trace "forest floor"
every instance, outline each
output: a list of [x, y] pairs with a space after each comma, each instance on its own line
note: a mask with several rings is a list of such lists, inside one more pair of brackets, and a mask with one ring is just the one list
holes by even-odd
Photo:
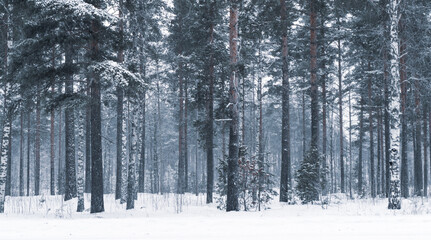
[[[165, 239], [183, 239], [192, 240], [221, 239], [323, 239], [410, 239], [431, 239], [431, 200], [418, 198], [403, 200], [402, 210], [387, 210], [387, 199], [368, 199], [350, 200], [339, 195], [331, 197], [331, 203], [325, 207], [318, 205], [290, 205], [280, 204], [276, 199], [271, 203], [270, 208], [264, 211], [236, 212], [227, 213], [217, 209], [216, 204], [205, 205], [205, 195], [195, 196], [187, 193], [181, 200], [176, 194], [162, 195], [140, 194], [133, 210], [125, 210], [125, 205], [115, 201], [113, 195], [105, 195], [105, 213], [90, 214], [88, 209], [82, 213], [76, 213], [76, 199], [64, 203], [59, 196], [15, 197], [7, 197], [5, 214], [0, 214], [0, 239]], [[89, 199], [86, 195], [86, 207], [89, 207]]]

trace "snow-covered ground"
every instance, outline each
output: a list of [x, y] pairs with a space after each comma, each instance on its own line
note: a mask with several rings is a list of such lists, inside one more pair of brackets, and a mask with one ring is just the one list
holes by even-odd
[[[125, 205], [113, 200], [113, 195], [105, 195], [105, 213], [91, 215], [88, 208], [85, 213], [76, 213], [76, 200], [62, 202], [60, 197], [43, 196], [27, 198], [14, 197], [6, 199], [6, 213], [0, 215], [0, 239], [162, 239], [222, 239], [332, 239], [431, 239], [431, 200], [423, 199], [404, 200], [402, 211], [387, 210], [387, 199], [369, 200], [352, 200], [332, 198], [332, 202], [326, 209], [319, 205], [284, 205], [275, 200], [271, 205], [271, 209], [260, 212], [226, 212], [218, 210], [215, 205], [206, 205], [204, 196], [185, 195], [181, 200], [177, 194], [161, 195], [141, 194], [136, 202], [136, 209], [125, 211]], [[86, 195], [86, 207], [89, 207], [89, 199]]]

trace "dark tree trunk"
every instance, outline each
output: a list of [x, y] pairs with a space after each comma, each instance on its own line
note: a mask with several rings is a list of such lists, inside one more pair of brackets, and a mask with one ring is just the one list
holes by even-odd
[[[93, 74], [90, 88], [91, 92], [91, 141], [92, 176], [91, 193], [91, 213], [104, 212], [103, 187], [103, 166], [102, 151], [101, 128], [101, 85], [99, 76], [93, 72]], [[98, 30], [99, 26], [94, 20], [91, 24], [91, 59], [94, 61], [100, 60], [98, 43], [99, 39]]]
[[[339, 117], [340, 145], [340, 169], [341, 183], [340, 181], [341, 187], [341, 192], [344, 193], [345, 191], [345, 174], [344, 155], [344, 148], [343, 121], [343, 113], [342, 100], [343, 96], [342, 89], [342, 68], [341, 64], [342, 58], [341, 41], [342, 40], [338, 39], [338, 84], [339, 112]], [[338, 21], [339, 23], [339, 18]]]
[[[66, 157], [65, 164], [66, 162], [65, 171], [66, 171], [65, 178], [65, 195], [64, 197], [65, 201], [69, 200], [77, 196], [76, 179], [76, 172], [75, 149], [75, 122], [74, 111], [73, 107], [66, 107], [65, 112], [65, 151]], [[65, 91], [66, 95], [73, 95], [73, 75], [68, 75], [65, 84]], [[69, 68], [73, 67], [72, 56], [72, 46], [66, 46], [65, 65]]]
[[[369, 125], [370, 147], [370, 151], [369, 155], [370, 159], [369, 165], [370, 163], [370, 177], [371, 197], [374, 198], [376, 197], [375, 173], [374, 144], [374, 135], [373, 116], [373, 112], [372, 107], [373, 109], [372, 90], [372, 80], [371, 76], [369, 76], [368, 87], [368, 105]], [[371, 70], [370, 63], [369, 61], [368, 64], [368, 69]]]
[[281, 11], [280, 11], [283, 29], [281, 42], [282, 48], [282, 63], [283, 61], [282, 70], [282, 136], [282, 149], [280, 189], [280, 202], [288, 202], [288, 193], [292, 185], [291, 169], [290, 144], [290, 128], [289, 105], [289, 92], [290, 88], [289, 84], [288, 65], [288, 56], [287, 21], [287, 9], [285, 0], [280, 0], [281, 7]]
[[[141, 151], [140, 158], [139, 171], [138, 188], [138, 192], [140, 193], [144, 193], [145, 189], [145, 163], [146, 155], [145, 157], [146, 151], [146, 145], [145, 147], [146, 141], [146, 92], [144, 92], [142, 98], [142, 126], [141, 132], [142, 130], [141, 137]], [[146, 70], [145, 63], [143, 55], [142, 54], [140, 59], [141, 63], [140, 71], [142, 75], [144, 80], [145, 80], [146, 74]]]
[[19, 178], [19, 196], [23, 196], [25, 195], [24, 188], [25, 185], [24, 180], [24, 141], [24, 112], [21, 108], [20, 115], [20, 157]]
[[364, 127], [364, 118], [363, 114], [364, 110], [364, 100], [362, 95], [361, 94], [360, 105], [360, 111], [359, 122], [360, 126], [359, 133], [359, 145], [358, 164], [357, 168], [358, 174], [358, 195], [362, 198], [364, 194], [363, 187], [363, 147]]
[[[61, 106], [59, 108], [59, 125], [58, 144], [58, 167], [57, 182], [58, 194], [60, 195], [64, 193], [64, 183], [63, 185], [64, 171], [63, 163], [62, 144], [62, 131], [63, 133], [62, 127], [63, 121], [62, 123], [63, 117], [62, 119], [63, 114]], [[61, 94], [62, 92], [63, 83], [61, 81], [58, 87], [58, 94]]]
[[230, 123], [229, 146], [228, 171], [227, 172], [228, 179], [227, 194], [226, 211], [239, 211], [237, 177], [238, 173], [239, 141], [239, 123], [238, 100], [239, 102], [238, 89], [237, 64], [238, 44], [237, 40], [238, 36], [238, 0], [231, 0], [230, 10], [229, 29], [230, 63], [231, 66], [229, 87], [230, 99], [229, 107], [231, 120]]
[[[91, 104], [92, 103], [88, 102], [85, 107], [86, 108], [85, 123], [85, 188], [84, 192], [87, 193], [91, 193], [91, 184], [92, 180], [91, 175], [91, 126]], [[91, 97], [90, 86], [90, 76], [88, 76], [87, 83], [87, 97], [89, 98]]]
[[40, 93], [40, 88], [38, 85], [37, 89], [36, 104], [36, 119], [35, 146], [35, 170], [34, 168], [35, 174], [34, 172], [35, 178], [35, 195], [38, 196], [40, 192], [40, 148], [41, 144], [40, 133], [41, 118], [40, 113], [40, 96], [39, 91]]
[[30, 156], [31, 130], [31, 111], [32, 110], [28, 109], [27, 116], [27, 196], [30, 196]]
[[[408, 163], [407, 154], [407, 131], [406, 110], [406, 97], [407, 89], [406, 82], [407, 78], [406, 73], [406, 57], [405, 53], [406, 47], [405, 42], [402, 37], [400, 40], [400, 73], [401, 95], [401, 155], [401, 197], [407, 198], [409, 195]], [[400, 31], [402, 31], [402, 25], [400, 22]]]
[[428, 173], [429, 169], [428, 156], [428, 110], [428, 102], [426, 101], [427, 102], [423, 102], [423, 110], [422, 114], [423, 126], [423, 142], [424, 170], [424, 179], [423, 196], [427, 197], [428, 195]]
[[[215, 23], [211, 22], [209, 28], [209, 44], [211, 50], [209, 55], [208, 78], [208, 99], [206, 103], [207, 113], [206, 145], [207, 169], [207, 175], [206, 198], [206, 203], [213, 203], [214, 174], [214, 156], [213, 152], [214, 138], [214, 77], [215, 79], [214, 72], [214, 24]], [[210, 6], [210, 17], [212, 21], [214, 21], [215, 1], [211, 1]], [[197, 175], [197, 167], [196, 168], [196, 177]], [[198, 183], [196, 180], [196, 186]], [[197, 145], [196, 150], [197, 152]]]
[[[50, 193], [51, 195], [55, 195], [55, 112], [53, 108], [50, 112]], [[53, 95], [55, 91], [55, 90], [53, 85], [52, 90]], [[53, 63], [54, 65], [54, 61], [53, 59]]]
[[[123, 112], [124, 106], [124, 91], [123, 86], [118, 85], [116, 90], [117, 94], [117, 119], [116, 152], [116, 184], [115, 199], [123, 199], [122, 192], [123, 187], [122, 184], [127, 184], [122, 182], [123, 178], [123, 164], [122, 166], [124, 156], [123, 147], [123, 134], [124, 134], [123, 130], [124, 110]], [[123, 18], [122, 20], [123, 14], [122, 10], [123, 6], [123, 0], [119, 0], [119, 7], [118, 11], [119, 19], [119, 26], [120, 44], [124, 44], [122, 43], [124, 33]], [[117, 59], [120, 64], [124, 62], [124, 57], [123, 46], [120, 46], [117, 55]]]
[[421, 136], [422, 132], [421, 127], [421, 110], [420, 103], [421, 105], [420, 98], [420, 89], [419, 80], [414, 80], [415, 90], [415, 119], [415, 139], [414, 170], [414, 190], [416, 196], [423, 196], [423, 173], [422, 152], [422, 141]]

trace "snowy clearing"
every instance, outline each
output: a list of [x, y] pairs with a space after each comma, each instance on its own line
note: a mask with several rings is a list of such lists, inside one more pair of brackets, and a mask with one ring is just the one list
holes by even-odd
[[[59, 196], [22, 198], [18, 197], [8, 198], [6, 202], [6, 213], [0, 216], [1, 239], [271, 239], [275, 238], [298, 239], [363, 239], [367, 238], [390, 239], [428, 239], [431, 234], [431, 202], [427, 199], [412, 199], [403, 201], [403, 209], [399, 211], [386, 210], [387, 199], [366, 200], [338, 200], [333, 198], [333, 203], [324, 209], [319, 205], [286, 205], [273, 201], [271, 209], [260, 212], [232, 212], [228, 213], [218, 210], [215, 205], [206, 205], [204, 196], [185, 195], [183, 199], [182, 212], [178, 213], [180, 208], [178, 195], [163, 195], [141, 194], [136, 202], [136, 209], [127, 211], [118, 201], [113, 201], [114, 195], [105, 195], [105, 213], [92, 215], [87, 210], [83, 213], [76, 213], [76, 199], [63, 204], [63, 211], [60, 211], [62, 202]], [[86, 195], [86, 206], [89, 206], [89, 199]]]

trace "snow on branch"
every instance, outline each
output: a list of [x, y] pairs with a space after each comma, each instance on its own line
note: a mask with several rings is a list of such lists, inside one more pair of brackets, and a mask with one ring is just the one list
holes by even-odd
[[67, 13], [71, 14], [78, 19], [86, 18], [89, 19], [97, 19], [110, 22], [115, 22], [119, 19], [115, 16], [102, 9], [97, 8], [92, 5], [85, 2], [81, 0], [30, 0], [30, 2], [33, 2], [36, 6], [40, 8], [44, 11], [50, 11], [58, 13], [57, 16], [61, 17], [61, 13]]
[[139, 75], [131, 72], [118, 63], [110, 60], [108, 60], [95, 64], [89, 67], [89, 71], [93, 71], [99, 75], [101, 79], [108, 82], [112, 82], [116, 86], [120, 86], [125, 88], [130, 86], [137, 87], [146, 87], [146, 85]]

